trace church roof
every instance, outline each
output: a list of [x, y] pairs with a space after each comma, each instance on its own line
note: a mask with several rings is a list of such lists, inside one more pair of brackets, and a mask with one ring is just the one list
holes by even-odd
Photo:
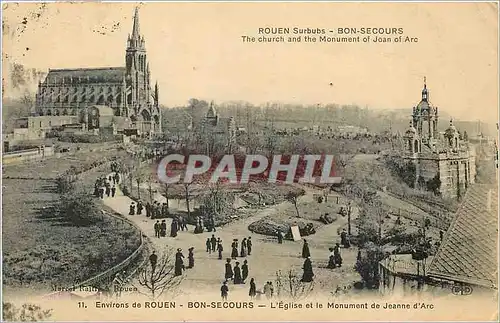
[[117, 83], [122, 82], [126, 71], [125, 67], [107, 67], [105, 68], [87, 68], [65, 69], [49, 69], [49, 72], [44, 82], [46, 84], [59, 84], [66, 83], [70, 84], [99, 83]]
[[432, 277], [434, 277], [493, 288], [497, 288], [497, 264], [498, 254], [497, 250], [498, 236], [498, 189], [494, 186], [476, 184], [469, 187], [454, 220], [445, 236], [442, 244], [431, 264], [428, 273]]

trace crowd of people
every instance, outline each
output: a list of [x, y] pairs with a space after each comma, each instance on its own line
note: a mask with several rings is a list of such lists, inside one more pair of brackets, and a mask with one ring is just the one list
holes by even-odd
[[109, 197], [114, 197], [116, 193], [116, 185], [118, 184], [120, 180], [120, 176], [117, 172], [107, 177], [105, 176], [97, 178], [94, 185], [94, 196], [99, 198], [104, 199], [104, 196]]

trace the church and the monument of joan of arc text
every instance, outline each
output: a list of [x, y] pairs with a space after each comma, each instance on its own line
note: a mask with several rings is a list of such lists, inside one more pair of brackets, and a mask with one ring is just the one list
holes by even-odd
[[152, 90], [150, 78], [150, 70], [145, 45], [145, 38], [140, 34], [139, 17], [138, 9], [136, 7], [133, 23], [132, 34], [128, 36], [124, 67], [88, 68], [62, 69], [50, 69], [46, 78], [38, 87], [35, 111], [38, 116], [73, 116], [77, 122], [85, 125], [89, 130], [99, 128], [99, 117], [107, 116], [113, 119], [114, 125], [119, 128], [133, 128], [144, 134], [157, 133], [161, 131], [161, 123], [159, 103], [159, 92], [157, 83]]

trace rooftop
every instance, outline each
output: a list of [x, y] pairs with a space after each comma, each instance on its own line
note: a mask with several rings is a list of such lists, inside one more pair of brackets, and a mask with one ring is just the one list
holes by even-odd
[[498, 190], [495, 186], [474, 184], [469, 188], [452, 224], [444, 237], [443, 242], [429, 268], [428, 276], [492, 288], [497, 288], [497, 273], [498, 253], [497, 249], [498, 239]]
[[49, 69], [49, 72], [43, 84], [61, 84], [66, 83], [71, 84], [96, 83], [115, 82], [113, 83], [122, 82], [126, 71], [125, 67], [107, 67], [103, 68], [87, 68], [65, 69]]

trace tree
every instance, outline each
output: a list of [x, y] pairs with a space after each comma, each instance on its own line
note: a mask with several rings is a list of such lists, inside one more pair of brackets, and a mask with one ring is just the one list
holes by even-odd
[[52, 316], [52, 309], [44, 310], [38, 305], [27, 303], [23, 304], [20, 308], [16, 307], [14, 304], [7, 302], [3, 302], [3, 318], [5, 321], [22, 322], [31, 322], [44, 321], [48, 319]]
[[234, 196], [225, 190], [222, 186], [220, 182], [215, 183], [211, 183], [207, 184], [207, 188], [206, 192], [202, 198], [202, 203], [207, 214], [220, 214], [231, 207], [234, 201]]
[[189, 219], [191, 215], [190, 208], [190, 198], [189, 196], [191, 183], [185, 183], [183, 184], [185, 195], [186, 205], [188, 216]]
[[158, 258], [155, 268], [154, 268], [148, 263], [140, 270], [138, 280], [139, 287], [137, 286], [139, 292], [150, 297], [153, 300], [157, 299], [166, 292], [171, 294], [176, 292], [176, 289], [182, 281], [182, 276], [174, 276], [175, 266], [175, 254], [173, 249], [167, 247]]
[[301, 277], [291, 269], [285, 274], [282, 273], [281, 270], [276, 272], [276, 282], [277, 294], [278, 298], [290, 299], [294, 301], [298, 301], [303, 299], [310, 295], [314, 288], [314, 282], [308, 283], [301, 282]]
[[377, 288], [380, 280], [379, 270], [379, 263], [383, 258], [383, 253], [380, 247], [372, 243], [370, 243], [365, 246], [361, 255], [358, 259], [355, 267], [357, 272], [359, 273], [366, 287], [372, 289]]
[[298, 201], [301, 196], [305, 194], [305, 191], [302, 189], [298, 191], [290, 191], [286, 194], [285, 198], [286, 200], [294, 205], [297, 215], [297, 217], [300, 217], [300, 214], [298, 208]]
[[166, 201], [166, 206], [168, 210], [169, 207], [169, 197], [170, 199], [169, 191], [171, 186], [172, 185], [168, 183], [164, 183], [163, 186], [163, 194], [161, 194], [165, 197]]

